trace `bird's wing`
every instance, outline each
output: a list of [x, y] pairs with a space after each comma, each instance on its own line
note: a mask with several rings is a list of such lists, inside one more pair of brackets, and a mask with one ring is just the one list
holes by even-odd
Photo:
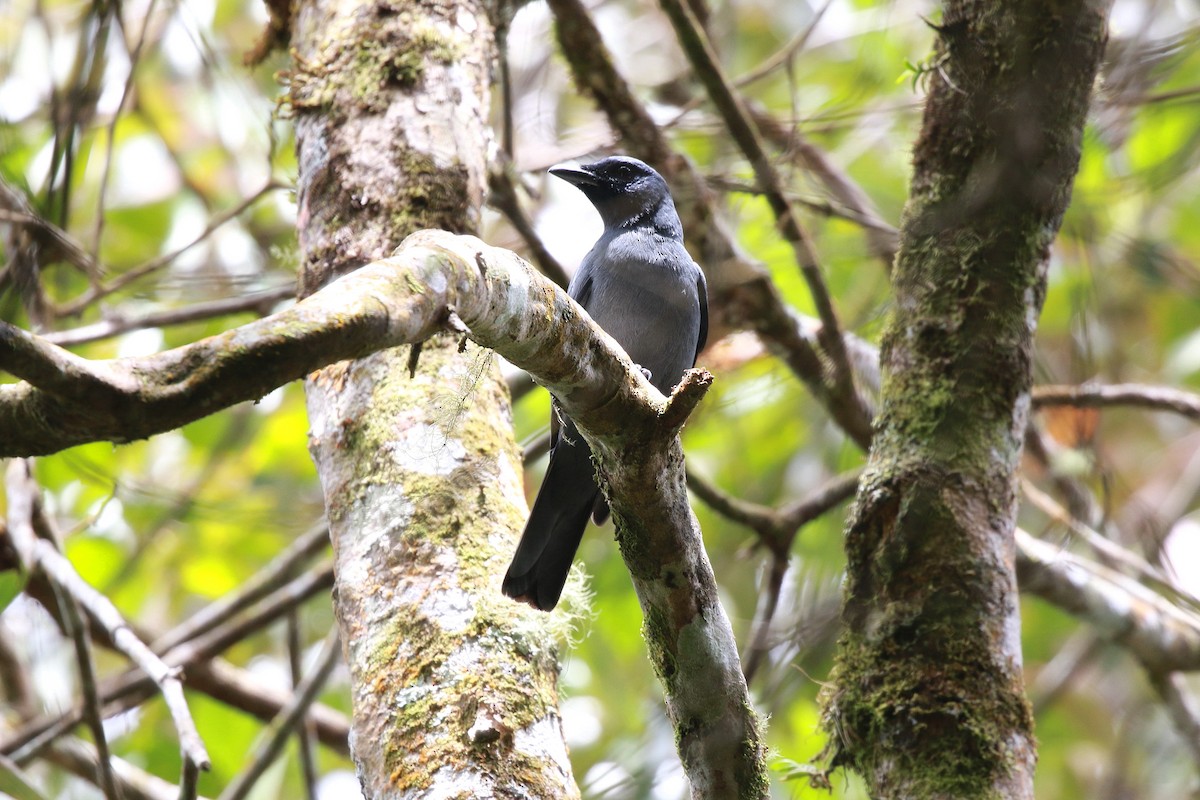
[[587, 275], [581, 282], [577, 289], [574, 285], [571, 286], [568, 293], [576, 302], [586, 310], [588, 307], [591, 296], [593, 285], [593, 281], [591, 277]]
[[700, 321], [698, 338], [693, 365], [706, 344], [708, 333], [708, 304], [706, 280], [703, 272], [697, 265], [697, 289], [700, 307]]

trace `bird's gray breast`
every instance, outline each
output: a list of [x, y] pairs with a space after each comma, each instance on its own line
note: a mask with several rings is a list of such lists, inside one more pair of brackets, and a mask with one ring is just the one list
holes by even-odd
[[669, 393], [684, 372], [693, 365], [700, 328], [700, 303], [697, 284], [698, 268], [680, 242], [655, 235], [652, 231], [636, 230], [606, 233], [584, 260], [579, 278], [592, 281], [585, 305], [592, 318], [624, 348], [634, 362], [652, 372], [651, 382], [662, 392]]

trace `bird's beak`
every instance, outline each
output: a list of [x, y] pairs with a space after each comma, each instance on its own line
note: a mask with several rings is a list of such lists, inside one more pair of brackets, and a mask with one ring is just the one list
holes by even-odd
[[551, 167], [547, 172], [566, 181], [578, 187], [583, 186], [594, 186], [598, 185], [597, 178], [584, 168], [577, 165], [563, 163]]

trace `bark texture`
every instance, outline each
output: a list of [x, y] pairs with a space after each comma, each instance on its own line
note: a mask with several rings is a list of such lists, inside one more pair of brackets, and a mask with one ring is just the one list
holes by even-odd
[[1029, 412], [1033, 336], [1045, 294], [1047, 257], [1070, 196], [1088, 103], [1105, 39], [1104, 8], [1087, 0], [947, 1], [934, 54], [927, 66], [928, 98], [894, 275], [896, 306], [881, 347], [882, 405], [870, 457], [848, 525], [844, 624], [833, 687], [827, 699], [826, 724], [834, 738], [832, 764], [850, 766], [864, 776], [873, 798], [1031, 798], [1035, 750], [1030, 709], [1024, 697], [1014, 563], [1015, 474]]
[[[354, 707], [351, 747], [365, 797], [577, 797], [557, 710], [557, 655], [547, 618], [519, 609], [500, 595], [498, 581], [525, 514], [520, 453], [513, 442], [508, 393], [491, 352], [459, 347], [458, 337], [439, 336], [426, 342], [410, 376], [410, 352], [393, 349], [322, 369], [307, 380], [311, 450], [321, 478], [336, 559], [335, 607], [351, 672]], [[486, 182], [488, 75], [495, 49], [491, 25], [481, 2], [316, 0], [300, 3], [295, 18], [291, 103], [296, 119], [299, 178], [299, 238], [303, 254], [302, 295], [364, 263], [386, 256], [408, 233], [424, 226], [465, 232], [476, 229]], [[413, 286], [415, 295], [434, 295], [445, 287]], [[448, 316], [442, 307], [426, 335]]]

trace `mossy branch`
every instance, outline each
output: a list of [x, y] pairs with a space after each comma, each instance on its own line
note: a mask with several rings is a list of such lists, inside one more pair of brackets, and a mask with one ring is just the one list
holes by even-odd
[[240, 402], [256, 401], [274, 389], [329, 364], [398, 345], [420, 342], [449, 326], [451, 308], [479, 342], [529, 370], [543, 384], [553, 389], [573, 415], [597, 412], [591, 426], [599, 431], [622, 430], [632, 409], [644, 409], [643, 418], [651, 421], [668, 403], [631, 364], [613, 340], [589, 322], [584, 311], [519, 257], [469, 237], [427, 230], [410, 236], [392, 257], [366, 265], [285, 310], [215, 336], [155, 355], [100, 361], [84, 359], [10, 324], [0, 322], [0, 368], [24, 380], [0, 387], [0, 457], [43, 455], [93, 441], [128, 442], [170, 430]]

